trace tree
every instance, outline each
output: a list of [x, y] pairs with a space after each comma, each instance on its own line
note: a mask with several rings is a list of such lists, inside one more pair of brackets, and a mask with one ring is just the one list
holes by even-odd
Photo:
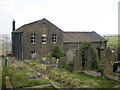
[[65, 55], [65, 54], [62, 49], [58, 46], [55, 46], [55, 49], [53, 51], [52, 56], [56, 58], [57, 59], [61, 58], [59, 57], [64, 57]]

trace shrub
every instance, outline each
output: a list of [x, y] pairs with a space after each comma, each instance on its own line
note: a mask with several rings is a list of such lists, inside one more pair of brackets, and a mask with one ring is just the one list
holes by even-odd
[[4, 58], [6, 56], [2, 55], [1, 57]]
[[53, 51], [52, 56], [56, 58], [57, 59], [61, 58], [59, 57], [64, 57], [65, 55], [65, 54], [62, 49], [58, 46], [57, 45]]

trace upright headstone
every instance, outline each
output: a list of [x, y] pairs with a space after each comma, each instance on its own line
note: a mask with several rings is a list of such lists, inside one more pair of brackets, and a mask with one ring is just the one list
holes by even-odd
[[113, 72], [113, 66], [111, 62], [112, 62], [111, 59], [114, 59], [112, 58], [111, 58], [111, 54], [112, 56], [113, 57], [114, 57], [112, 54], [112, 51], [108, 48], [106, 51], [106, 59], [104, 63], [103, 71], [103, 75], [109, 74]]
[[107, 61], [104, 66], [103, 73], [103, 75], [109, 74], [113, 73], [113, 67], [111, 63], [110, 65]]
[[66, 57], [61, 57], [58, 62], [58, 67], [60, 68], [65, 66], [66, 64]]
[[117, 56], [115, 51], [112, 51], [111, 55], [110, 56], [110, 62], [113, 62], [117, 60]]
[[74, 62], [73, 61], [74, 53], [73, 49], [70, 49], [67, 53], [67, 62], [66, 63]]
[[51, 54], [48, 54], [47, 59], [49, 65], [51, 63], [49, 62], [53, 59], [52, 58]]
[[106, 50], [101, 50], [100, 55], [99, 62], [100, 68], [99, 66], [99, 71], [101, 71], [101, 75], [103, 75], [103, 71], [101, 70], [103, 70], [106, 59]]
[[99, 57], [100, 61], [100, 62], [104, 62], [105, 60], [106, 54], [106, 50], [101, 50], [100, 53], [100, 59]]
[[118, 58], [117, 58], [119, 62], [120, 60], [120, 48], [118, 48], [117, 53]]
[[108, 48], [106, 51], [106, 59], [109, 60], [110, 60], [110, 58], [112, 51]]
[[88, 69], [92, 69], [92, 55], [93, 57], [91, 50], [92, 49], [87, 49], [85, 52], [85, 60], [86, 58], [85, 63], [85, 67]]
[[74, 65], [73, 72], [80, 72], [82, 69], [82, 56], [81, 56], [79, 51], [77, 51], [74, 57], [74, 62], [75, 60]]
[[57, 63], [57, 59], [54, 57], [53, 56], [49, 62], [49, 64], [56, 64]]
[[46, 57], [42, 57], [41, 59], [41, 63], [44, 64], [48, 64], [47, 58]]

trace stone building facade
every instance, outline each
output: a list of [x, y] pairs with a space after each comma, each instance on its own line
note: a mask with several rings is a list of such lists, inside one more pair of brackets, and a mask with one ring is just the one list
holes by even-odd
[[40, 20], [27, 24], [26, 24], [15, 30], [15, 21], [13, 21], [12, 41], [12, 50], [13, 54], [16, 58], [21, 60], [28, 59], [39, 59], [43, 57], [47, 57], [53, 50], [56, 45], [58, 45], [66, 52], [67, 52], [71, 49], [75, 49], [75, 50], [80, 48], [81, 44], [85, 41], [87, 41], [93, 44], [98, 50], [102, 50], [106, 49], [106, 40], [94, 31], [90, 32], [65, 32], [63, 31], [59, 28], [50, 22], [46, 19], [45, 18], [41, 20]]

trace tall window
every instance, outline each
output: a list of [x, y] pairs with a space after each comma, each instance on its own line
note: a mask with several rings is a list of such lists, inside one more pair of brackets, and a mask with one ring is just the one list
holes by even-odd
[[31, 51], [31, 59], [35, 59], [36, 57], [36, 52], [35, 51]]
[[43, 34], [42, 37], [42, 44], [46, 44], [47, 42], [47, 38], [46, 34]]
[[54, 34], [52, 36], [52, 41], [53, 43], [57, 43], [57, 36], [58, 35]]
[[31, 34], [31, 44], [35, 44], [36, 42], [36, 38], [35, 34]]

